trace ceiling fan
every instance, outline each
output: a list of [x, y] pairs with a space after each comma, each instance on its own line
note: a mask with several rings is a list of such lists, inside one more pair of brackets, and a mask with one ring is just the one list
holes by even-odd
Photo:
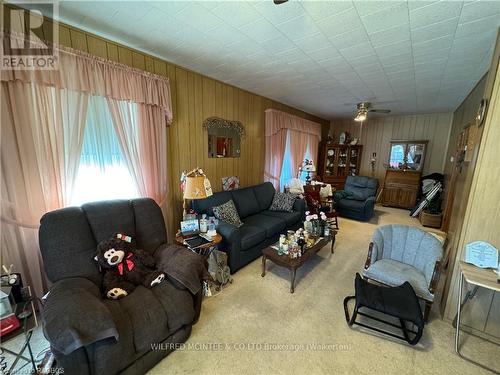
[[279, 5], [284, 3], [288, 1], [289, 0], [273, 0], [274, 4]]
[[369, 112], [380, 113], [389, 113], [392, 111], [388, 109], [377, 109], [372, 107], [372, 103], [368, 102], [361, 102], [357, 104], [357, 108], [356, 115], [354, 119], [354, 121], [361, 122], [365, 121], [367, 119], [368, 115]]

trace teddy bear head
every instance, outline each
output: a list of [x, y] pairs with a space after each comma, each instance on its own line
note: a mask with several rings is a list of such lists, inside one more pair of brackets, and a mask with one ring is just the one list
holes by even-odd
[[112, 268], [120, 264], [127, 254], [133, 249], [133, 245], [131, 237], [116, 233], [110, 239], [102, 241], [98, 244], [97, 249], [97, 253], [95, 259], [101, 267], [106, 268]]

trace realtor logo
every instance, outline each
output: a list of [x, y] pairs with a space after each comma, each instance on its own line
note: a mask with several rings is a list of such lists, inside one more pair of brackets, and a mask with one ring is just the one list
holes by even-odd
[[39, 1], [20, 0], [1, 3], [1, 30], [2, 36], [0, 69], [5, 70], [52, 70], [57, 69], [58, 63], [57, 51], [54, 47], [58, 42], [59, 31], [57, 22], [52, 20], [58, 20], [58, 2], [49, 0]]

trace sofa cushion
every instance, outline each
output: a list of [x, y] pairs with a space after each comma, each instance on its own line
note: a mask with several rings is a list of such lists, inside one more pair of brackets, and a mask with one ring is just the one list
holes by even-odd
[[355, 200], [351, 199], [344, 199], [337, 201], [337, 208], [343, 210], [341, 209], [346, 209], [351, 211], [360, 212], [364, 212], [364, 201]]
[[431, 301], [435, 298], [428, 290], [428, 284], [423, 273], [413, 266], [390, 259], [382, 259], [373, 263], [368, 269], [363, 271], [364, 276], [379, 282], [392, 286], [398, 286], [407, 281], [412, 285], [417, 295]]
[[237, 210], [232, 199], [227, 202], [219, 206], [212, 207], [213, 211], [216, 218], [225, 222], [233, 225], [239, 227], [244, 223], [242, 223]]
[[278, 218], [285, 220], [287, 226], [291, 226], [295, 224], [300, 221], [301, 217], [301, 212], [297, 211], [289, 212], [282, 212], [265, 210], [261, 212], [261, 214], [270, 216]]
[[262, 228], [254, 226], [244, 224], [239, 228], [241, 235], [241, 250], [246, 250], [256, 245], [265, 240], [266, 236], [266, 230]]
[[349, 189], [347, 192], [348, 195], [344, 198], [347, 199], [356, 200], [360, 201], [364, 201], [369, 197], [373, 195], [370, 189], [362, 188], [355, 186], [351, 186], [347, 188]]
[[245, 188], [243, 189], [239, 189], [232, 191], [232, 197], [241, 218], [244, 218], [253, 214], [257, 213], [261, 210], [258, 203], [256, 196], [255, 196], [253, 188]]
[[218, 206], [222, 204], [227, 202], [233, 198], [230, 191], [225, 192], [218, 192], [209, 197], [204, 199], [192, 200], [191, 203], [191, 207], [199, 214], [206, 214], [210, 216], [214, 215], [213, 211], [213, 207]]
[[259, 204], [260, 210], [268, 210], [271, 205], [275, 193], [275, 189], [271, 182], [266, 182], [259, 185], [254, 186], [253, 189], [256, 197]]
[[266, 237], [270, 238], [277, 234], [286, 229], [287, 225], [285, 219], [262, 214], [257, 214], [248, 217], [244, 219], [244, 223], [248, 225], [258, 227], [264, 229], [266, 233]]
[[269, 209], [271, 211], [277, 211], [292, 212], [293, 205], [295, 201], [296, 197], [295, 195], [289, 193], [277, 192], [276, 192], [273, 198], [272, 204], [271, 205]]
[[134, 214], [130, 200], [111, 200], [109, 201], [93, 202], [82, 205], [82, 209], [85, 213], [97, 243], [110, 238], [115, 233], [124, 233], [133, 237], [135, 237], [135, 225]]

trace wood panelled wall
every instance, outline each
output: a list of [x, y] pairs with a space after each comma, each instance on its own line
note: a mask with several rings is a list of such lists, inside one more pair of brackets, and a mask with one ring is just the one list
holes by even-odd
[[[500, 31], [489, 72], [484, 83], [480, 83], [468, 98], [456, 112], [458, 118], [461, 109], [464, 117], [461, 123], [466, 125], [468, 116], [472, 115], [479, 105], [480, 99], [484, 97], [489, 101], [485, 122], [483, 126], [479, 128], [479, 141], [474, 149], [473, 158], [469, 166], [464, 165], [468, 168], [464, 183], [457, 186], [457, 190], [469, 189], [462, 198], [459, 194], [455, 199], [460, 199], [460, 204], [458, 209], [453, 208], [452, 216], [456, 219], [454, 250], [456, 254], [455, 261], [450, 264], [450, 271], [454, 271], [449, 281], [449, 291], [446, 295], [444, 316], [451, 320], [456, 315], [459, 276], [458, 261], [464, 258], [464, 249], [466, 244], [478, 240], [487, 241], [500, 250], [500, 233], [497, 226], [500, 221], [500, 191], [498, 183], [500, 179], [500, 165], [498, 161], [498, 147], [500, 140]], [[500, 293], [494, 293], [483, 288], [479, 288], [477, 294], [464, 310], [463, 317], [463, 324], [476, 332], [500, 339]]]
[[[174, 64], [66, 25], [59, 24], [59, 44], [84, 51], [90, 54], [121, 63], [150, 72], [168, 77], [170, 81], [173, 109], [173, 122], [168, 131], [169, 149], [169, 164], [170, 184], [174, 207], [174, 225], [177, 226], [181, 216], [181, 203], [182, 199], [179, 179], [182, 171], [191, 169], [198, 166], [202, 168], [210, 180], [214, 191], [221, 191], [221, 177], [237, 175], [243, 187], [263, 182], [265, 149], [264, 129], [264, 109], [273, 108], [320, 123], [325, 134], [328, 130], [329, 121], [325, 120], [272, 100], [229, 85], [183, 68]], [[245, 126], [246, 134], [241, 143], [241, 157], [224, 159], [208, 158], [207, 134], [202, 127], [203, 120], [211, 116], [217, 116], [227, 119], [241, 121]], [[47, 19], [46, 30], [50, 29]]]
[[[427, 114], [398, 116], [374, 117], [363, 123], [360, 142], [363, 146], [360, 175], [371, 176], [372, 172], [370, 161], [373, 153], [377, 152], [377, 158], [374, 175], [379, 179], [380, 186], [383, 186], [385, 175], [385, 169], [384, 165], [388, 163], [390, 148], [390, 141], [407, 139], [412, 140], [429, 140], [423, 173], [443, 172], [448, 140], [452, 119], [452, 113], [437, 113], [433, 114]], [[336, 143], [341, 132], [348, 131], [352, 137], [360, 137], [360, 124], [350, 119], [338, 119], [331, 122], [331, 133]]]

